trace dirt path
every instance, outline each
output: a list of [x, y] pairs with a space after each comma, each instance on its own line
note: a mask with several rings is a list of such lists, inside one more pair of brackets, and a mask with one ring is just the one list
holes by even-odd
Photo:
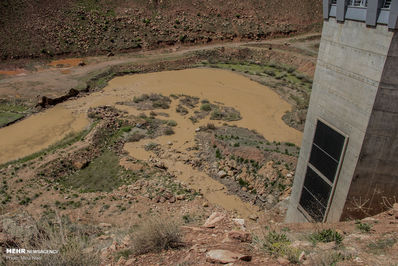
[[[38, 71], [30, 72], [26, 71], [17, 75], [7, 76], [0, 80], [0, 98], [6, 98], [19, 97], [22, 95], [33, 97], [40, 95], [45, 95], [49, 96], [56, 95], [79, 85], [80, 80], [90, 74], [108, 67], [124, 64], [139, 63], [144, 63], [156, 60], [167, 60], [181, 58], [192, 52], [203, 50], [209, 50], [220, 47], [243, 47], [250, 44], [261, 44], [270, 43], [281, 44], [298, 37], [291, 37], [279, 39], [268, 40], [257, 42], [226, 43], [189, 47], [178, 47], [168, 48], [152, 51], [148, 51], [137, 53], [119, 55], [112, 57], [101, 56], [84, 58], [86, 65], [81, 67], [70, 67], [42, 69]], [[312, 34], [301, 35], [300, 38], [315, 36], [320, 34]], [[298, 53], [294, 53], [295, 56], [306, 57]], [[56, 63], [63, 62], [66, 60], [56, 60]], [[78, 62], [82, 59], [73, 59], [74, 61]]]

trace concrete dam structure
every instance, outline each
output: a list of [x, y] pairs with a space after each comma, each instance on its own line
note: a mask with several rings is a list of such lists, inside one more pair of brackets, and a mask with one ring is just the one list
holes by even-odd
[[357, 219], [377, 214], [391, 207], [393, 203], [398, 202], [398, 34], [397, 30], [398, 0], [323, 0], [323, 8], [324, 22], [316, 70], [304, 134], [286, 220], [290, 222], [334, 222], [342, 220]]

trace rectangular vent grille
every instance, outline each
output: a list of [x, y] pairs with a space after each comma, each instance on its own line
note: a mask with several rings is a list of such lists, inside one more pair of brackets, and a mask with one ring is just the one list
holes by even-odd
[[316, 222], [321, 222], [324, 220], [332, 191], [338, 173], [338, 169], [341, 163], [342, 155], [346, 141], [346, 137], [319, 120], [316, 126], [310, 157], [305, 175], [304, 184], [299, 203], [303, 210]]

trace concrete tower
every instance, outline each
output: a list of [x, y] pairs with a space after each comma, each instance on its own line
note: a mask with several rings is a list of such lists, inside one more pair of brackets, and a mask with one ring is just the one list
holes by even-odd
[[287, 222], [305, 222], [309, 221], [326, 222], [360, 218], [376, 214], [387, 209], [393, 203], [398, 201], [398, 34], [397, 30], [398, 0], [323, 0], [323, 8], [324, 22], [315, 75], [303, 139], [287, 216]]

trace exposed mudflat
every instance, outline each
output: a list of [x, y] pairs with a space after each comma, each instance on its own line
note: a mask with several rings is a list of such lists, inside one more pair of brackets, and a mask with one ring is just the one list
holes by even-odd
[[[269, 88], [261, 85], [243, 76], [230, 71], [203, 68], [124, 76], [113, 79], [103, 91], [94, 93], [84, 97], [65, 102], [43, 112], [29, 117], [22, 121], [0, 130], [0, 164], [20, 158], [41, 150], [57, 142], [70, 133], [81, 131], [90, 124], [86, 114], [89, 108], [106, 105], [111, 105], [132, 115], [137, 116], [141, 114], [150, 115], [150, 110], [139, 110], [134, 106], [123, 104], [123, 102], [132, 101], [136, 97], [143, 94], [158, 93], [166, 96], [171, 95], [187, 95], [192, 98], [197, 97], [195, 106], [187, 107], [185, 115], [176, 111], [180, 100], [174, 99], [170, 102], [170, 107], [165, 109], [160, 113], [177, 124], [173, 128], [174, 134], [159, 136], [154, 139], [146, 139], [136, 142], [127, 142], [123, 148], [133, 158], [146, 161], [157, 156], [152, 152], [145, 149], [148, 144], [155, 143], [165, 149], [171, 145], [173, 150], [169, 158], [167, 155], [159, 158], [181, 182], [202, 193], [209, 202], [220, 206], [227, 210], [236, 212], [243, 217], [247, 217], [258, 212], [257, 207], [243, 201], [238, 197], [227, 192], [226, 187], [208, 175], [172, 158], [177, 153], [187, 153], [194, 157], [195, 153], [189, 150], [195, 143], [195, 133], [200, 126], [205, 126], [210, 122], [216, 126], [220, 126], [225, 123], [255, 130], [269, 140], [299, 144], [301, 137], [301, 132], [287, 126], [282, 120], [283, 114], [291, 109], [291, 105]], [[233, 108], [240, 111], [241, 120], [236, 121], [210, 120], [208, 114], [193, 122], [191, 118], [199, 113], [201, 105], [199, 99], [216, 104], [220, 107]]]
[[0, 164], [26, 156], [44, 149], [60, 140], [67, 135], [73, 132], [77, 132], [82, 130], [90, 123], [85, 113], [77, 113], [60, 105], [53, 108], [37, 114], [33, 115], [28, 118], [6, 127], [0, 129]]
[[290, 142], [300, 145], [301, 141], [302, 133], [286, 125], [282, 120], [282, 116], [291, 109], [291, 105], [285, 101], [276, 93], [269, 88], [252, 81], [247, 78], [229, 71], [214, 69], [189, 69], [178, 71], [167, 71], [156, 73], [124, 76], [113, 79], [105, 89], [105, 94], [117, 94], [121, 93], [120, 97], [131, 97], [136, 93], [162, 93], [163, 95], [176, 94], [184, 94], [223, 103], [227, 106], [233, 107], [240, 111], [243, 119], [232, 123], [238, 126], [250, 129], [254, 129], [266, 138], [270, 140]]
[[[88, 108], [103, 105], [113, 105], [117, 102], [132, 98], [143, 93], [182, 94], [195, 96], [224, 104], [235, 108], [241, 112], [242, 120], [229, 123], [231, 124], [255, 130], [271, 141], [282, 141], [300, 144], [302, 133], [286, 125], [281, 119], [284, 113], [292, 108], [290, 104], [286, 102], [277, 94], [270, 89], [233, 72], [214, 69], [187, 69], [189, 70], [169, 71], [155, 73], [131, 75], [116, 78], [110, 81], [108, 86], [101, 92], [97, 92], [85, 97], [63, 103], [42, 113], [31, 116], [24, 120], [6, 128], [0, 129], [0, 163], [20, 158], [40, 150], [58, 141], [73, 131], [79, 131], [88, 126], [89, 122], [85, 115]], [[175, 117], [169, 117], [182, 123], [176, 128], [176, 135], [164, 137], [164, 142], [175, 141], [183, 143], [193, 139], [194, 130], [199, 125], [194, 125], [189, 121], [183, 122], [175, 113]]]

